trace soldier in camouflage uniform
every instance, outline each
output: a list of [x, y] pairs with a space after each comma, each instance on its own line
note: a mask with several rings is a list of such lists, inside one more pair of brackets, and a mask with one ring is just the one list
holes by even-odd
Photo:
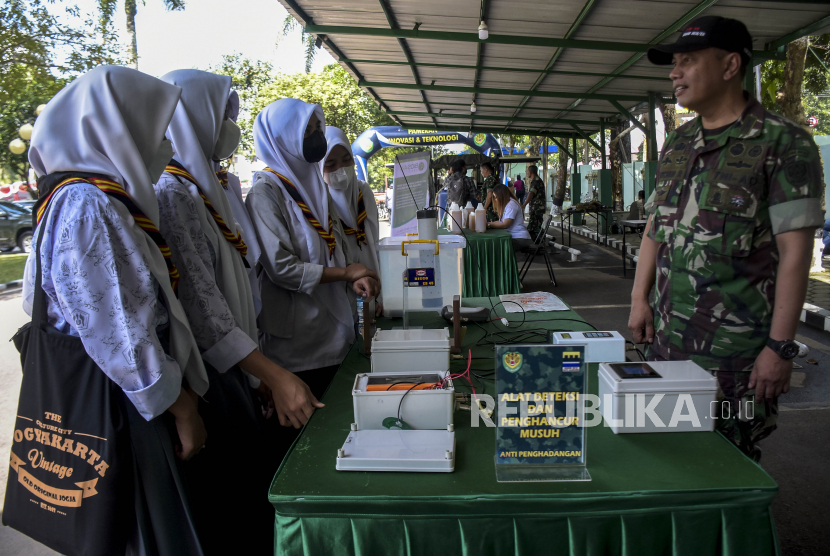
[[530, 206], [529, 216], [527, 228], [531, 237], [535, 242], [541, 230], [546, 212], [545, 186], [543, 182], [538, 176], [538, 168], [534, 165], [528, 165], [527, 168], [526, 180], [529, 184], [527, 195], [523, 208]]
[[485, 162], [481, 164], [481, 172], [484, 179], [481, 199], [485, 201], [486, 218], [488, 222], [495, 222], [499, 220], [498, 214], [496, 213], [492, 195], [492, 190], [498, 183], [494, 174], [493, 169], [491, 164]]
[[[748, 30], [738, 21], [706, 16], [691, 23], [676, 44], [648, 51], [653, 63], [676, 63], [671, 73], [679, 103], [699, 113], [699, 117], [671, 133], [663, 146], [655, 190], [645, 205], [650, 216], [641, 248], [632, 301], [629, 327], [636, 343], [650, 341], [650, 360], [692, 360], [718, 377], [720, 396], [731, 408], [722, 412], [717, 427], [737, 447], [757, 461], [761, 454], [756, 443], [776, 429], [777, 395], [788, 390], [797, 322], [804, 299], [814, 230], [824, 222], [819, 198], [823, 191], [818, 151], [809, 133], [793, 123], [765, 110], [757, 101], [743, 94], [741, 83], [752, 45]], [[653, 317], [647, 299], [653, 284], [655, 288]]]

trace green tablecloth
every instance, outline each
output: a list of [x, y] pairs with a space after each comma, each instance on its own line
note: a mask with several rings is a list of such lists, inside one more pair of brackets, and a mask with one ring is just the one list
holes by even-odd
[[[457, 459], [454, 473], [430, 473], [339, 472], [335, 470], [336, 453], [347, 437], [353, 418], [351, 389], [355, 374], [369, 371], [370, 362], [353, 347], [323, 399], [327, 407], [315, 413], [276, 474], [268, 496], [275, 509], [275, 553], [281, 556], [329, 554], [368, 555], [602, 555], [655, 556], [775, 554], [778, 549], [769, 505], [777, 492], [776, 482], [717, 433], [664, 433], [615, 435], [605, 426], [588, 429], [587, 461], [591, 482], [496, 483], [494, 465], [494, 429], [470, 427], [468, 412], [456, 412]], [[526, 328], [589, 329], [583, 324], [548, 319], [580, 318], [572, 311], [556, 313], [529, 313]], [[444, 321], [425, 313], [418, 323], [430, 328], [444, 326]], [[472, 346], [484, 333], [473, 325], [465, 338], [464, 346]], [[494, 352], [488, 346], [472, 348], [474, 357], [489, 357]], [[591, 365], [589, 391], [596, 394], [596, 365]], [[488, 305], [488, 299], [464, 299], [465, 306]], [[474, 359], [474, 368], [492, 368], [493, 362]], [[391, 322], [381, 318], [380, 326], [387, 328]], [[463, 370], [467, 361], [452, 364]], [[488, 382], [487, 393], [493, 395], [493, 384]]]
[[[478, 297], [487, 296], [496, 297], [502, 294], [511, 294], [520, 293], [520, 286], [517, 266], [510, 233], [504, 230], [491, 229], [483, 233], [477, 233], [466, 228], [464, 232], [467, 239], [467, 246], [464, 252], [464, 281], [462, 293], [464, 297]], [[447, 235], [451, 232], [439, 228], [439, 235]]]

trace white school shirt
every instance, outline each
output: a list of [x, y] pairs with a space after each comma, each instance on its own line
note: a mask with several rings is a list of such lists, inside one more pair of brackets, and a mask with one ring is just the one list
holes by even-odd
[[80, 337], [85, 350], [106, 375], [122, 389], [141, 415], [148, 420], [162, 414], [175, 402], [181, 391], [182, 373], [177, 362], [165, 353], [157, 335], [157, 329], [168, 325], [168, 311], [159, 299], [159, 284], [150, 272], [148, 261], [143, 257], [137, 240], [113, 206], [114, 201], [92, 184], [83, 183], [65, 186], [54, 193], [46, 217], [35, 230], [35, 239], [24, 270], [23, 308], [31, 316], [33, 307], [36, 271], [36, 238], [43, 232], [41, 249], [42, 285], [46, 294], [48, 322], [60, 332]]
[[[258, 317], [260, 349], [267, 357], [291, 372], [297, 372], [341, 364], [355, 337], [354, 324], [347, 325], [337, 318], [315, 292], [318, 287], [336, 288], [355, 308], [347, 291], [351, 288], [345, 281], [320, 285], [324, 265], [304, 261], [300, 258], [310, 230], [306, 224], [295, 227], [281, 189], [267, 172], [257, 172], [255, 182], [246, 199], [246, 205], [252, 220], [261, 249], [258, 272], [263, 307]], [[338, 250], [342, 248], [344, 235], [338, 219], [332, 218]], [[331, 213], [335, 210], [329, 198], [327, 207]]]
[[513, 219], [513, 223], [509, 227], [504, 229], [510, 232], [511, 236], [516, 239], [530, 239], [530, 235], [524, 223], [524, 215], [521, 207], [517, 201], [511, 198], [500, 221], [503, 222], [508, 219]]

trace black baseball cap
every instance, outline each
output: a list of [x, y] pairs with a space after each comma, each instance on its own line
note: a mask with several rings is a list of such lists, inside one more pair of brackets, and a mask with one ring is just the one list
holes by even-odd
[[682, 53], [705, 49], [710, 47], [719, 48], [728, 52], [736, 52], [740, 54], [744, 65], [748, 65], [752, 54], [752, 38], [746, 26], [741, 21], [715, 16], [703, 16], [687, 24], [681, 31], [681, 35], [674, 44], [657, 46], [649, 49], [647, 53], [649, 61], [657, 65], [671, 65], [674, 53]]

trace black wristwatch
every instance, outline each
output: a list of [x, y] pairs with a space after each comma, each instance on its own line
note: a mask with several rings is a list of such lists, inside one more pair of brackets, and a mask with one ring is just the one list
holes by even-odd
[[768, 338], [767, 342], [767, 346], [775, 352], [781, 359], [790, 360], [797, 356], [799, 352], [799, 346], [795, 341], [791, 340], [778, 341]]

